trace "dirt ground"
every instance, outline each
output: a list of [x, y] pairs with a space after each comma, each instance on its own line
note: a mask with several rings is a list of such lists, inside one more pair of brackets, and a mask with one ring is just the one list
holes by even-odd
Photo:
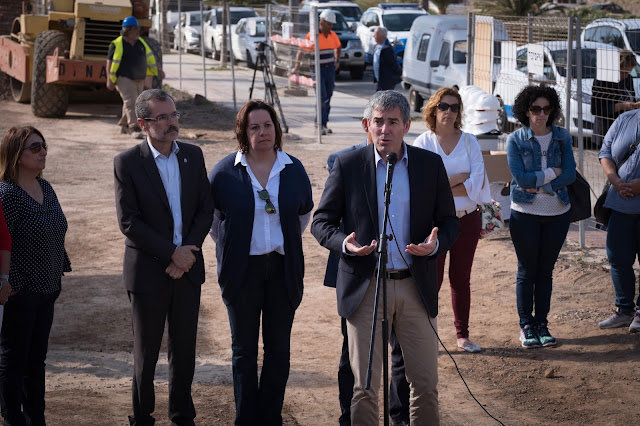
[[[595, 324], [611, 311], [614, 297], [603, 249], [579, 250], [575, 241], [568, 241], [557, 262], [550, 319], [551, 332], [559, 339], [558, 347], [526, 350], [519, 346], [515, 293], [516, 257], [507, 231], [479, 242], [472, 278], [471, 338], [486, 350], [476, 355], [457, 351], [448, 284], [440, 292], [439, 334], [472, 391], [483, 406], [505, 424], [636, 424], [639, 416], [640, 372], [640, 335], [630, 335], [626, 329], [602, 331]], [[124, 239], [118, 228], [114, 206], [112, 160], [117, 153], [137, 143], [117, 131], [118, 105], [73, 105], [65, 119], [34, 119], [28, 106], [2, 100], [1, 132], [11, 125], [33, 124], [43, 132], [50, 146], [45, 176], [55, 188], [70, 225], [66, 244], [74, 271], [63, 278], [63, 291], [57, 304], [47, 363], [47, 418], [50, 425], [125, 425], [130, 409], [130, 388], [132, 368], [132, 336], [129, 304], [120, 278]], [[327, 253], [306, 230], [304, 237], [306, 260], [305, 295], [294, 322], [292, 341], [291, 369], [283, 412], [286, 425], [336, 425], [339, 412], [336, 374], [341, 342], [334, 291], [322, 286]], [[203, 247], [207, 266], [207, 281], [203, 288], [198, 339], [198, 351], [193, 393], [198, 416], [195, 421], [202, 425], [233, 424], [234, 412], [229, 325], [216, 278], [214, 244], [208, 238]], [[180, 139], [192, 141], [203, 149], [208, 171], [227, 153], [234, 151], [233, 116], [215, 105], [195, 106], [185, 100], [177, 107], [185, 112]], [[472, 424], [486, 425], [494, 423], [469, 396], [450, 357], [441, 348], [439, 362], [441, 418], [444, 425]], [[300, 159], [308, 171], [317, 205], [327, 176], [326, 157], [340, 146], [330, 142], [320, 145], [307, 140], [285, 140], [284, 149]], [[156, 373], [156, 416], [159, 425], [167, 425], [167, 364], [164, 349]]]

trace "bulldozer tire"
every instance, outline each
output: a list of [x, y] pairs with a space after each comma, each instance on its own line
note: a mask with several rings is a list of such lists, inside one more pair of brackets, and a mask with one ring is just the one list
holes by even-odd
[[24, 103], [29, 103], [30, 98], [31, 94], [31, 82], [24, 83], [10, 76], [10, 85], [12, 97], [15, 102]]
[[[154, 39], [149, 37], [145, 37], [145, 41], [149, 46], [153, 53], [155, 57], [156, 64], [159, 71], [163, 69], [163, 62], [162, 49], [159, 42]], [[153, 79], [152, 88], [157, 89], [162, 89], [162, 80], [158, 76], [154, 76]]]
[[48, 84], [46, 81], [46, 57], [53, 54], [54, 50], [58, 48], [60, 54], [69, 49], [69, 41], [63, 32], [55, 30], [48, 30], [39, 34], [36, 39], [34, 50], [33, 71], [31, 93], [31, 108], [34, 115], [40, 117], [64, 117], [68, 106], [69, 98], [69, 89], [67, 86], [55, 84]]

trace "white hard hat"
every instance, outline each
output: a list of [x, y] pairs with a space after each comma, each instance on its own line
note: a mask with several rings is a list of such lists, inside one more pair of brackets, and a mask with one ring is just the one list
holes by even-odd
[[334, 11], [329, 9], [324, 9], [320, 15], [320, 19], [328, 22], [334, 24], [336, 24], [336, 15]]

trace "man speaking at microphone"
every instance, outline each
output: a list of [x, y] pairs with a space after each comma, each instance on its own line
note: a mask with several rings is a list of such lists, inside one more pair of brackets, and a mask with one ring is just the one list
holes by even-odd
[[[396, 155], [390, 199], [388, 232], [394, 236], [388, 241], [387, 262], [387, 316], [389, 327], [394, 326], [405, 360], [406, 376], [411, 388], [410, 407], [410, 421], [412, 425], [438, 424], [437, 359], [436, 318], [438, 309], [437, 256], [450, 248], [458, 234], [458, 222], [445, 168], [439, 156], [407, 145], [403, 139], [410, 129], [410, 109], [406, 98], [399, 92], [389, 90], [377, 92], [368, 103], [373, 112], [368, 124], [368, 132], [373, 144], [338, 157], [328, 179], [310, 230], [322, 246], [341, 253], [336, 284], [338, 313], [347, 320], [350, 360], [355, 379], [353, 399], [351, 405], [351, 420], [354, 425], [375, 425], [379, 424], [378, 395], [381, 379], [382, 351], [381, 339], [382, 297], [379, 301], [371, 385], [369, 390], [365, 389], [376, 282], [376, 244], [383, 227], [385, 182], [387, 175], [387, 156], [392, 153]], [[341, 219], [344, 224], [344, 233], [339, 227]]]

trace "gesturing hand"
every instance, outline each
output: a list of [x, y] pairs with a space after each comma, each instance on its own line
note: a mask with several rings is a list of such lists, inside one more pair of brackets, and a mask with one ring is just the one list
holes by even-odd
[[195, 245], [187, 245], [183, 246], [177, 247], [171, 257], [171, 261], [175, 264], [176, 267], [184, 271], [188, 271], [195, 262], [195, 257], [193, 253], [201, 250]]
[[416, 245], [412, 243], [406, 246], [406, 252], [414, 256], [426, 256], [431, 254], [435, 250], [437, 243], [437, 238], [438, 228], [434, 227], [426, 242]]
[[0, 291], [0, 305], [4, 305], [7, 301], [11, 293], [12, 289], [10, 283], [6, 280], [3, 279], [0, 283], [1, 286]]
[[345, 248], [348, 252], [357, 256], [364, 256], [368, 255], [374, 251], [376, 247], [376, 240], [372, 240], [371, 244], [366, 246], [361, 246], [356, 240], [355, 236], [355, 232], [352, 232], [345, 240]]

